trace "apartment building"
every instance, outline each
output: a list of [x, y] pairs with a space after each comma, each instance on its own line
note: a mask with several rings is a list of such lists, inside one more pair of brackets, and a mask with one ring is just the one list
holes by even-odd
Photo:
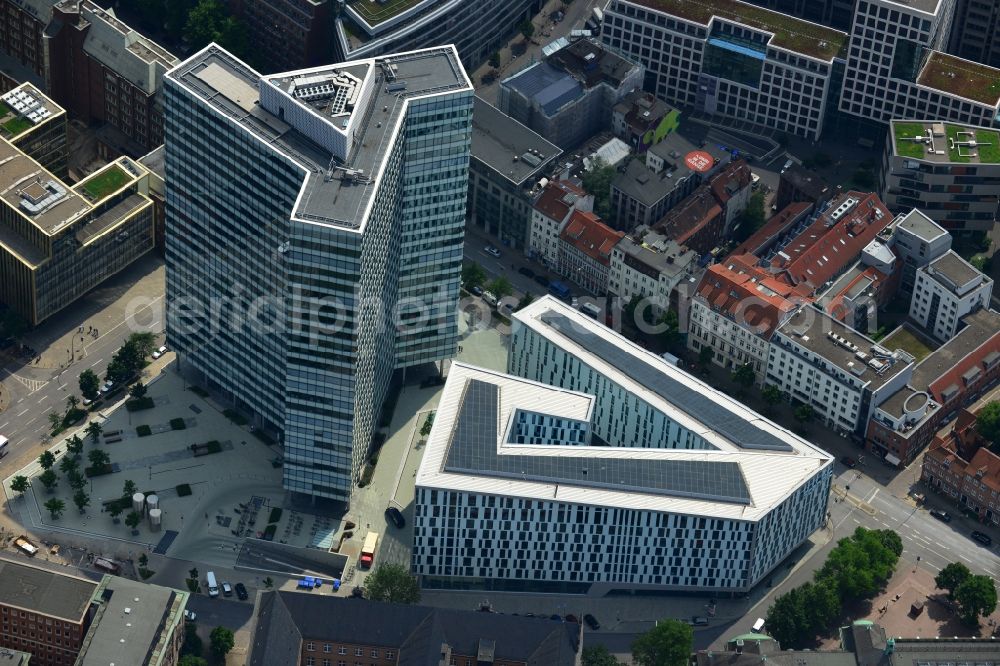
[[643, 72], [639, 65], [608, 50], [599, 43], [585, 37], [571, 41], [561, 38], [543, 48], [544, 58], [505, 78], [500, 83], [497, 106], [500, 110], [548, 139], [564, 150], [570, 150], [611, 125], [613, 108], [626, 96], [642, 86]]
[[0, 299], [32, 325], [39, 324], [86, 294], [106, 279], [116, 274], [153, 248], [153, 205], [148, 195], [148, 170], [129, 158], [122, 157], [74, 185], [65, 182], [6, 140], [0, 140], [0, 182], [3, 188], [0, 205]]
[[951, 249], [952, 235], [917, 208], [909, 212], [897, 217], [892, 229], [889, 241], [894, 252], [901, 259], [901, 268], [900, 289], [907, 294], [912, 294], [916, 279], [917, 270], [926, 266], [931, 262], [947, 253]]
[[614, 135], [625, 142], [637, 153], [642, 153], [679, 127], [679, 111], [665, 102], [640, 89], [632, 92], [616, 104], [612, 110], [612, 118], [611, 125]]
[[575, 209], [559, 234], [558, 253], [556, 268], [558, 273], [591, 293], [599, 296], [607, 293], [611, 255], [614, 247], [622, 238], [624, 234], [608, 227], [595, 214]]
[[950, 251], [916, 271], [916, 278], [908, 316], [941, 342], [950, 340], [960, 327], [962, 318], [967, 314], [981, 308], [989, 308], [993, 281], [960, 257], [956, 252]]
[[[168, 74], [166, 81], [167, 332], [183, 372], [253, 415], [254, 423], [281, 438], [284, 450], [283, 481], [285, 489], [304, 496], [347, 502], [367, 454], [373, 430], [394, 370], [453, 357], [457, 346], [457, 311], [466, 211], [473, 100], [472, 88], [453, 47], [442, 47], [270, 76], [257, 73], [218, 46], [208, 46]], [[197, 308], [222, 301], [228, 308], [213, 315]]]
[[721, 0], [693, 3], [682, 0], [612, 0], [605, 8], [601, 39], [610, 47], [621, 51], [644, 66], [646, 73], [646, 89], [666, 101], [704, 113], [748, 121], [815, 140], [821, 136], [828, 99], [836, 94], [834, 69], [848, 39], [845, 32], [737, 1]]
[[794, 400], [812, 406], [818, 418], [838, 432], [863, 436], [874, 408], [909, 382], [913, 371], [913, 358], [903, 351], [886, 349], [871, 339], [814, 307], [807, 306], [799, 309], [777, 329], [771, 339], [765, 381], [775, 386]]
[[341, 4], [341, 10], [335, 14], [335, 47], [338, 56], [344, 60], [364, 59], [394, 52], [401, 52], [445, 44], [454, 44], [464, 65], [470, 71], [477, 69], [494, 52], [506, 45], [509, 38], [523, 21], [532, 19], [541, 11], [543, 3], [539, 0], [478, 0], [474, 2], [457, 2], [453, 0], [419, 0], [403, 3], [388, 3], [354, 0]]
[[954, 337], [920, 361], [914, 368], [911, 379], [874, 410], [868, 424], [865, 442], [866, 449], [893, 465], [908, 464], [926, 447], [943, 421], [962, 407], [972, 404], [997, 382], [1000, 372], [1000, 314], [985, 308], [964, 316], [962, 327]]
[[949, 52], [962, 58], [988, 65], [995, 68], [1000, 68], [1000, 4], [987, 0], [957, 0], [949, 45]]
[[470, 222], [498, 239], [503, 245], [522, 250], [531, 248], [531, 228], [533, 216], [533, 203], [544, 189], [549, 174], [557, 168], [556, 162], [562, 151], [556, 146], [524, 125], [509, 117], [481, 98], [475, 97], [473, 114], [467, 215]]
[[559, 235], [568, 222], [574, 211], [593, 212], [594, 197], [569, 180], [554, 180], [546, 183], [532, 206], [530, 231], [527, 252], [528, 256], [537, 259], [547, 266], [554, 267], [558, 265], [559, 255]]
[[287, 71], [324, 64], [334, 58], [333, 40], [334, 34], [334, 2], [330, 0], [252, 0], [238, 2], [239, 12], [246, 22], [250, 40], [268, 72]]
[[514, 313], [507, 374], [453, 363], [416, 479], [412, 567], [426, 586], [602, 595], [613, 589], [742, 592], [757, 584], [825, 520], [833, 459], [828, 454], [556, 299], [547, 296]]
[[610, 294], [618, 297], [621, 303], [626, 304], [637, 298], [648, 299], [652, 317], [657, 320], [667, 309], [674, 309], [683, 320], [687, 309], [681, 305], [686, 302], [699, 270], [699, 257], [697, 253], [657, 233], [641, 228], [634, 235], [622, 237], [612, 251], [609, 268], [608, 289]]
[[247, 666], [325, 666], [353, 664], [384, 666], [400, 664], [452, 664], [456, 666], [572, 666], [578, 664], [582, 647], [582, 633], [578, 623], [488, 612], [434, 608], [286, 591], [261, 591], [258, 595], [251, 627], [251, 644]]
[[990, 231], [996, 221], [1000, 202], [1000, 132], [980, 127], [972, 127], [946, 122], [893, 120], [890, 124], [878, 182], [879, 191], [887, 205], [893, 210], [918, 208], [928, 217], [952, 233]]
[[66, 111], [30, 83], [23, 83], [0, 96], [0, 136], [59, 178], [67, 177], [67, 116]]
[[944, 53], [951, 33], [954, 4], [953, 0], [858, 0], [856, 7], [848, 49], [839, 106], [841, 111], [863, 118], [887, 123], [896, 118], [930, 118], [977, 127], [997, 126], [1000, 115], [1000, 70]]

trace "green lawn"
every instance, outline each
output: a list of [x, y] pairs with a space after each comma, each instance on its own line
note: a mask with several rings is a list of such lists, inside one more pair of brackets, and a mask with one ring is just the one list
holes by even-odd
[[960, 155], [958, 149], [951, 148], [951, 140], [959, 140], [958, 133], [963, 130], [959, 127], [954, 125], [947, 125], [946, 130], [948, 145], [949, 158], [952, 162], [959, 163], [969, 163], [971, 158]]
[[101, 200], [122, 187], [131, 179], [122, 169], [117, 166], [112, 166], [99, 174], [83, 182], [83, 189], [88, 196], [96, 202]]
[[975, 133], [978, 144], [979, 163], [1000, 163], [1000, 133], [986, 130], [980, 130]]
[[3, 129], [12, 136], [17, 136], [26, 130], [31, 128], [34, 125], [28, 120], [20, 116], [17, 116], [3, 123]]
[[901, 349], [914, 356], [917, 363], [930, 354], [932, 350], [912, 333], [905, 328], [900, 328], [880, 344], [890, 350]]
[[5, 102], [0, 101], [0, 117], [6, 116], [11, 113], [10, 107], [4, 103]]
[[901, 123], [894, 123], [894, 131], [896, 139], [896, 149], [897, 155], [915, 158], [922, 158], [925, 154], [925, 144], [902, 138], [918, 136], [923, 134], [923, 124], [919, 123]]

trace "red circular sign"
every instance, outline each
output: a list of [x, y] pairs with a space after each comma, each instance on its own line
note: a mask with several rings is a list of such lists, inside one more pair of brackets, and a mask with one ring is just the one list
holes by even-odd
[[714, 158], [708, 153], [704, 151], [692, 151], [687, 154], [684, 159], [686, 166], [690, 169], [697, 172], [702, 173], [706, 172], [711, 169], [714, 164]]

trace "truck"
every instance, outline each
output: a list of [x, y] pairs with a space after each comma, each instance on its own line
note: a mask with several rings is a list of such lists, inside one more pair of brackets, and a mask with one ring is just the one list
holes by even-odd
[[549, 284], [549, 293], [554, 296], [567, 303], [571, 302], [572, 294], [569, 286], [562, 282], [558, 281], [554, 281]]
[[370, 568], [373, 562], [379, 534], [375, 532], [369, 532], [366, 536], [361, 552], [359, 563], [363, 568]]
[[33, 556], [38, 552], [38, 548], [24, 536], [20, 536], [15, 541], [15, 546], [29, 556]]
[[8, 453], [9, 449], [9, 439], [1, 435], [0, 436], [0, 458], [4, 457]]

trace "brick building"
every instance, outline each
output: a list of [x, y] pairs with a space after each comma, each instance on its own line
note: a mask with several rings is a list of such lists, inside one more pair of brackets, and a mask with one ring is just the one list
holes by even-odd
[[259, 592], [251, 628], [251, 644], [247, 666], [344, 666], [358, 664], [384, 666], [399, 664], [452, 664], [458, 666], [572, 666], [578, 662], [582, 637], [581, 626], [575, 623], [482, 612], [453, 610], [281, 591]]
[[264, 71], [269, 72], [290, 71], [325, 64], [335, 60], [332, 41], [334, 37], [334, 20], [331, 14], [334, 3], [330, 0], [241, 0], [237, 7], [238, 13], [245, 19], [250, 39], [265, 64]]
[[607, 227], [596, 214], [575, 210], [559, 235], [558, 262], [556, 271], [593, 294], [602, 295], [608, 292], [610, 258], [613, 249], [625, 234]]

